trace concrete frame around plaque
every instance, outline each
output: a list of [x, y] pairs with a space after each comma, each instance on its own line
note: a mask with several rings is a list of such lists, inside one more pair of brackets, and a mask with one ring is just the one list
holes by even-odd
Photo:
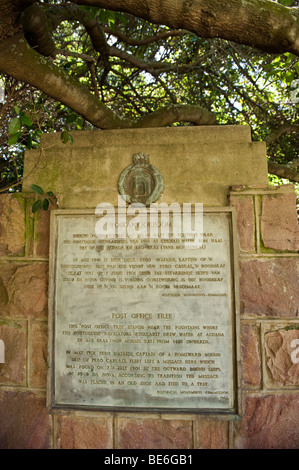
[[[181, 414], [202, 414], [234, 420], [240, 416], [241, 393], [238, 273], [236, 235], [236, 215], [233, 207], [205, 207], [204, 212], [207, 222], [206, 227], [214, 227], [223, 242], [202, 251], [185, 250], [164, 248], [159, 251], [150, 248], [147, 244], [134, 251], [135, 243], [125, 240], [120, 241], [118, 250], [107, 251], [110, 244], [105, 247], [102, 240], [95, 240], [93, 231], [97, 218], [92, 210], [56, 210], [51, 212], [49, 307], [49, 359], [47, 403], [50, 412], [59, 412], [70, 409], [77, 410], [128, 412], [157, 412]], [[228, 293], [223, 305], [220, 297], [211, 303], [207, 295], [202, 301], [197, 289], [193, 298], [180, 286], [170, 285], [180, 296], [171, 297], [162, 289], [150, 289], [150, 278], [141, 290], [136, 285], [126, 293], [120, 289], [121, 278], [107, 283], [107, 289], [84, 289], [79, 276], [95, 274], [106, 266], [105, 279], [116, 275], [115, 268], [109, 267], [108, 261], [114, 259], [120, 252], [119, 260], [129, 256], [142, 259], [146, 256], [153, 260], [153, 264], [146, 266], [157, 266], [159, 256], [168, 257], [174, 271], [176, 262], [184, 256], [214, 256], [216, 265], [226, 260], [221, 274], [225, 279], [221, 289]], [[219, 366], [222, 373], [216, 385], [211, 378], [209, 386], [195, 383], [183, 372], [182, 379], [171, 379], [163, 385], [153, 367], [161, 369], [172, 367], [172, 363], [158, 364], [161, 355], [175, 360], [180, 350], [189, 352], [191, 361], [183, 360], [182, 365], [193, 374], [191, 367], [197, 367], [196, 378], [204, 383], [210, 381], [197, 377], [216, 373], [200, 371], [201, 364], [194, 356], [203, 354], [201, 359], [207, 359], [206, 352], [220, 349], [222, 357], [214, 361], [214, 366]], [[191, 332], [202, 331], [202, 325], [214, 324], [219, 326], [218, 331], [225, 331], [226, 339], [212, 337], [212, 345], [186, 345], [190, 336], [182, 340], [179, 331], [188, 332], [188, 325], [193, 325]], [[152, 387], [140, 385], [142, 379], [123, 378], [136, 366], [137, 371], [150, 371], [155, 380]], [[165, 345], [153, 336], [144, 337], [130, 332], [132, 326], [137, 325], [140, 331], [161, 331], [161, 338], [171, 338], [169, 331], [177, 340]], [[210, 393], [223, 393], [216, 390], [228, 390], [229, 402], [220, 402], [224, 398], [217, 395], [197, 395], [198, 390], [206, 390]], [[157, 395], [159, 389], [173, 391], [178, 395]], [[126, 338], [134, 340], [140, 338], [135, 346], [125, 345]], [[150, 312], [145, 319], [137, 319], [139, 312]], [[214, 286], [210, 285], [205, 292], [214, 292]], [[166, 318], [169, 312], [174, 312], [172, 319]], [[168, 275], [162, 268], [160, 276]], [[114, 381], [118, 375], [120, 386]], [[156, 274], [152, 279], [158, 284]], [[85, 324], [93, 324], [91, 329]], [[130, 383], [136, 381], [137, 386]], [[221, 388], [223, 382], [226, 388]]]

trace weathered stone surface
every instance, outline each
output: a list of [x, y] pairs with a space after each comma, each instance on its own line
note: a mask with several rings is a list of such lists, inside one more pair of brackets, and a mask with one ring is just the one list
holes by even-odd
[[50, 225], [50, 211], [39, 211], [37, 217], [35, 237], [35, 254], [42, 257], [49, 255], [49, 247]]
[[112, 418], [93, 418], [69, 416], [59, 416], [56, 420], [55, 430], [56, 428], [55, 447], [61, 449], [108, 449], [113, 447], [113, 443]]
[[286, 326], [285, 329], [279, 329], [275, 331], [270, 331], [265, 333], [264, 341], [265, 347], [265, 357], [267, 376], [267, 385], [270, 387], [277, 387], [289, 385], [299, 385], [299, 324], [297, 328], [290, 326]]
[[263, 260], [259, 259], [240, 262], [240, 291], [241, 313], [272, 316], [279, 317], [297, 317], [299, 310], [298, 268], [299, 262], [294, 258], [274, 258], [276, 259]]
[[188, 449], [192, 448], [192, 425], [191, 421], [177, 420], [131, 419], [120, 419], [117, 421], [118, 427], [118, 448], [123, 449]]
[[272, 195], [264, 195], [262, 199], [261, 233], [263, 243], [265, 247], [277, 250], [284, 250], [295, 251], [299, 250], [299, 228], [296, 207], [296, 197], [295, 192], [290, 194]]
[[243, 324], [241, 328], [241, 345], [242, 367], [242, 381], [245, 387], [260, 387], [261, 383], [261, 363], [259, 345], [259, 328], [254, 325]]
[[35, 387], [46, 387], [47, 373], [47, 323], [41, 322], [33, 322], [31, 326], [29, 339], [30, 343], [29, 351], [30, 357], [30, 366], [29, 385]]
[[20, 321], [15, 322], [2, 320], [0, 318], [0, 337], [3, 341], [5, 346], [5, 363], [0, 363], [0, 384], [26, 385], [26, 359], [27, 337], [27, 326], [26, 322]]
[[47, 314], [47, 263], [21, 264], [13, 264], [0, 265], [0, 315], [16, 317], [41, 317]]
[[61, 208], [94, 208], [101, 202], [107, 202], [117, 205], [118, 189], [118, 180], [122, 170], [132, 163], [133, 154], [143, 152], [149, 154], [151, 163], [160, 171], [164, 179], [165, 190], [158, 202], [202, 202], [208, 205], [226, 205], [228, 189], [235, 184], [267, 184], [267, 166], [265, 144], [261, 142], [250, 142], [250, 128], [246, 126], [195, 126], [170, 128], [95, 131], [73, 133], [74, 144], [62, 147], [59, 134], [50, 134], [44, 137], [42, 144], [46, 147], [45, 151], [47, 168], [40, 164], [40, 150], [33, 150], [26, 152], [24, 167], [24, 175], [23, 192], [31, 191], [30, 185], [34, 183], [60, 196]]
[[0, 194], [0, 255], [24, 255], [25, 249], [25, 201], [20, 197], [16, 198], [14, 195], [6, 194]]
[[0, 449], [47, 449], [51, 448], [51, 419], [46, 410], [45, 405], [45, 398], [28, 391], [23, 392], [17, 391], [0, 391]]
[[255, 252], [255, 222], [253, 200], [252, 196], [238, 196], [230, 195], [230, 205], [236, 208], [237, 216], [237, 224], [239, 243], [239, 247], [241, 251], [248, 252]]
[[298, 394], [286, 395], [249, 396], [245, 397], [243, 407], [243, 417], [241, 421], [234, 424], [234, 448], [241, 449], [299, 449], [299, 398]]
[[197, 418], [195, 426], [195, 440], [194, 449], [229, 449], [228, 436], [228, 421], [219, 421], [206, 419], [202, 418]]

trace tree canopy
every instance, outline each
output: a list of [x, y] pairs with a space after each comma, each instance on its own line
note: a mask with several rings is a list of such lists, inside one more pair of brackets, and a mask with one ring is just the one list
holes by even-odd
[[72, 129], [107, 129], [180, 125], [249, 124], [252, 129], [253, 139], [267, 141], [269, 173], [299, 182], [299, 141], [298, 137], [299, 73], [299, 0], [228, 0], [74, 0], [70, 1], [50, 0], [0, 0], [0, 76], [2, 80], [3, 96], [0, 105], [0, 122], [1, 128], [0, 191], [12, 186], [19, 188], [22, 177], [22, 149], [38, 147], [41, 132], [60, 131], [63, 142], [72, 141]]

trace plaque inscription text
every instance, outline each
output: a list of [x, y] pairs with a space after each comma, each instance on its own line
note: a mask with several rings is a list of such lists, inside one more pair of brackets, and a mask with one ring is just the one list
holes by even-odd
[[52, 408], [83, 408], [117, 410], [160, 410], [167, 411], [236, 413], [236, 375], [234, 273], [232, 238], [232, 213], [228, 210], [205, 210], [203, 222], [203, 244], [200, 248], [186, 249], [183, 238], [134, 239], [129, 237], [100, 240], [95, 234], [96, 215], [86, 211], [54, 211], [52, 218], [50, 312], [51, 334], [51, 358], [49, 403]]

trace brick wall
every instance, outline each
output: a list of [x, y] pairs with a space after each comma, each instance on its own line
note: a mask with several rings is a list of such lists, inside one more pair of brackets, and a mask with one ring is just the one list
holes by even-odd
[[103, 449], [195, 449], [299, 448], [299, 351], [296, 358], [296, 350], [299, 346], [299, 291], [298, 287], [299, 237], [294, 188], [290, 185], [276, 188], [270, 187], [263, 188], [233, 187], [230, 196], [230, 204], [236, 207], [240, 254], [239, 261], [241, 316], [242, 387], [242, 418], [238, 421], [219, 420], [198, 416], [80, 412], [54, 415], [48, 414], [46, 407], [47, 342], [47, 284], [49, 225], [49, 213], [43, 213], [33, 216], [31, 212], [31, 195], [0, 195], [0, 338], [5, 343], [5, 363], [0, 363], [0, 449], [98, 448]]

